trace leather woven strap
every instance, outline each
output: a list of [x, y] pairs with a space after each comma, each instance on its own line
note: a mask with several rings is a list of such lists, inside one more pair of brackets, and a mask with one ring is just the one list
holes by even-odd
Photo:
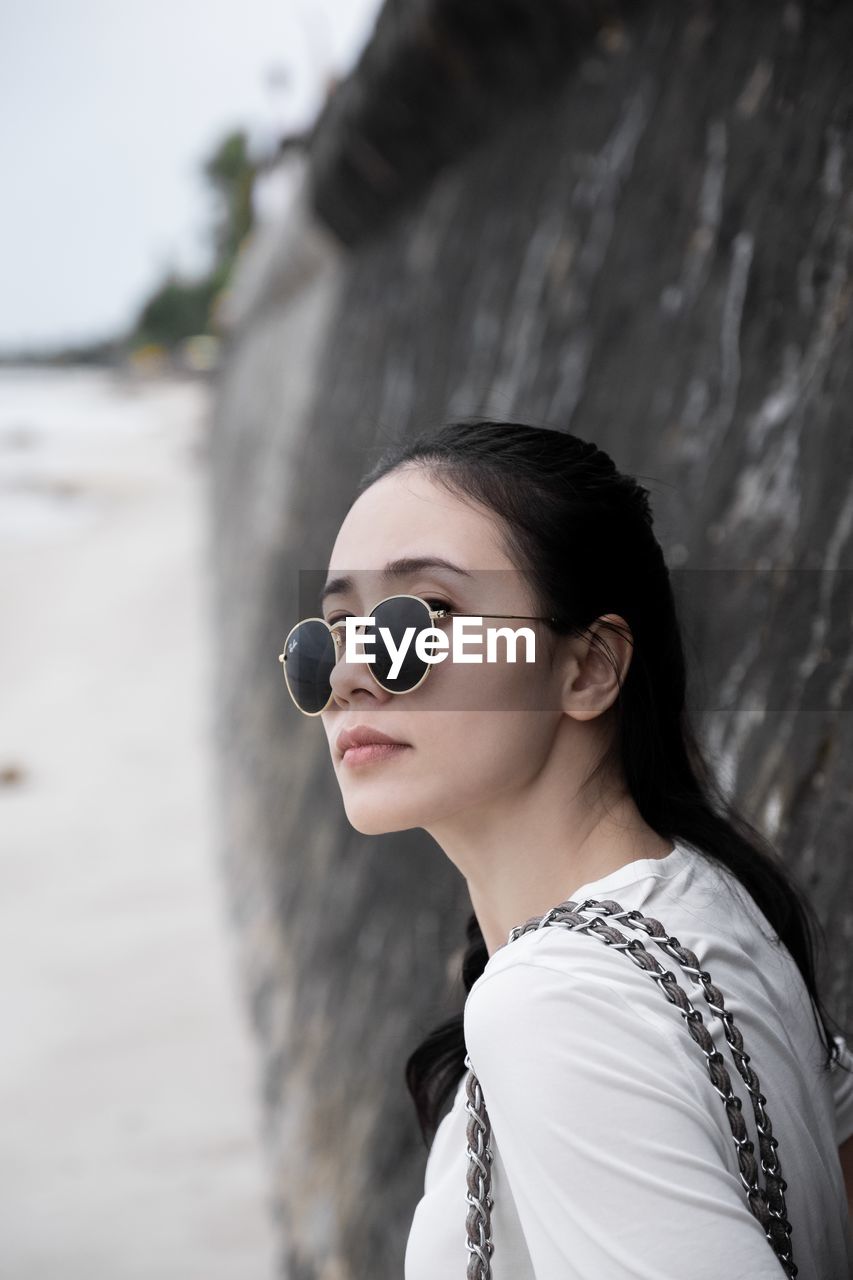
[[[799, 1274], [792, 1255], [791, 1235], [784, 1195], [786, 1187], [777, 1152], [778, 1145], [765, 1108], [766, 1101], [730, 1012], [725, 1009], [723, 996], [693, 952], [668, 935], [659, 921], [636, 910], [626, 911], [617, 901], [589, 899], [580, 904], [568, 899], [540, 917], [532, 917], [510, 932], [508, 944], [532, 929], [555, 926], [589, 934], [625, 954], [654, 979], [668, 1000], [679, 1008], [690, 1036], [705, 1056], [711, 1084], [723, 1100], [736, 1149], [740, 1176], [751, 1212], [758, 1219], [788, 1278]], [[469, 1257], [465, 1280], [491, 1280], [491, 1258], [494, 1248], [491, 1233], [491, 1167], [493, 1156], [490, 1142], [491, 1126], [479, 1082], [466, 1053], [467, 1152], [468, 1156], [466, 1238]], [[744, 1122], [741, 1099], [734, 1094], [722, 1054], [716, 1048], [702, 1017], [670, 970], [665, 970], [637, 937], [628, 939], [608, 919], [634, 929], [641, 929], [702, 988], [707, 1005], [722, 1022], [735, 1064], [749, 1091], [757, 1128], [762, 1169], [766, 1180], [766, 1189], [759, 1186], [756, 1156]]]

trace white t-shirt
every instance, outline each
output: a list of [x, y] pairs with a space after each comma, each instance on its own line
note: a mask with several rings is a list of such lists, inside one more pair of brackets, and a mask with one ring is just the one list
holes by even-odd
[[[747, 1203], [723, 1101], [710, 1082], [706, 1057], [660, 985], [626, 955], [583, 933], [547, 925], [497, 949], [467, 995], [464, 1012], [465, 1043], [492, 1121], [492, 1280], [778, 1280], [786, 1274]], [[570, 893], [572, 901], [615, 899], [626, 909], [639, 909], [695, 953], [730, 1009], [764, 1096], [780, 1162], [798, 1280], [847, 1280], [853, 1254], [838, 1146], [853, 1132], [853, 1073], [820, 1070], [823, 1053], [806, 987], [792, 958], [739, 881], [680, 841], [663, 859], [639, 859]], [[466, 1101], [464, 1075], [427, 1156], [423, 1196], [416, 1207], [405, 1255], [405, 1280], [464, 1280], [466, 1272]], [[751, 1100], [718, 1017], [711, 1012], [700, 986], [642, 930], [623, 925], [623, 935], [637, 938], [675, 977], [702, 1018], [723, 1057], [763, 1174]], [[853, 1056], [842, 1039], [845, 1061], [853, 1067]]]

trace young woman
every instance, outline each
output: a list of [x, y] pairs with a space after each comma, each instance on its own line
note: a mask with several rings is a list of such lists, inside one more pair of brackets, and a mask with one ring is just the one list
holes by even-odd
[[[459, 1280], [491, 1274], [492, 1280], [716, 1280], [731, 1276], [841, 1280], [851, 1271], [844, 1169], [853, 1147], [853, 1059], [842, 1036], [832, 1036], [816, 989], [811, 910], [773, 850], [717, 790], [685, 716], [685, 660], [668, 571], [655, 535], [647, 490], [617, 471], [606, 453], [569, 434], [520, 424], [477, 420], [458, 423], [397, 447], [364, 478], [332, 549], [321, 618], [293, 627], [281, 656], [292, 697], [304, 712], [321, 716], [348, 819], [365, 835], [419, 827], [429, 832], [466, 880], [472, 904], [462, 974], [467, 995], [463, 1012], [435, 1030], [407, 1061], [407, 1081], [430, 1155], [405, 1254], [405, 1280]], [[612, 900], [655, 919], [696, 955], [725, 1000], [757, 1078], [774, 1138], [790, 1232], [787, 1266], [750, 1208], [729, 1116], [709, 1074], [708, 1059], [657, 980], [592, 934], [558, 927], [531, 929], [509, 941], [510, 931], [567, 900]], [[485, 1261], [463, 1236], [470, 1200], [466, 1052], [481, 1089], [491, 1126], [491, 1236]], [[724, 1031], [696, 983], [643, 932], [624, 926], [671, 971], [699, 1011], [727, 1070], [758, 1159], [759, 1143], [751, 1100]], [[464, 619], [531, 632], [536, 648], [481, 663], [453, 659], [451, 630]], [[402, 652], [406, 626], [434, 646]], [[345, 646], [347, 615], [352, 637], [374, 635], [359, 649]]]

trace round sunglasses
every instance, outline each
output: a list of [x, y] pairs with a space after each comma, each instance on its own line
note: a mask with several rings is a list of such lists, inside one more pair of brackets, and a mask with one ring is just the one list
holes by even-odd
[[[400, 594], [384, 598], [369, 613], [374, 623], [374, 661], [367, 664], [371, 677], [380, 688], [392, 694], [411, 693], [423, 683], [434, 664], [419, 657], [414, 643], [408, 646], [396, 676], [389, 674], [412, 627], [416, 639], [422, 630], [432, 627], [436, 620], [451, 616], [450, 608], [431, 609], [428, 602], [419, 596]], [[288, 691], [297, 709], [307, 716], [321, 715], [333, 699], [331, 676], [343, 644], [340, 628], [345, 627], [346, 617], [329, 624], [321, 617], [311, 617], [297, 622], [286, 637], [282, 653], [278, 654]], [[457, 617], [471, 616], [555, 622], [555, 618], [545, 618], [526, 615], [455, 615]], [[436, 653], [437, 641], [428, 641], [425, 646], [431, 653]], [[387, 644], [383, 631], [390, 637], [391, 645]]]

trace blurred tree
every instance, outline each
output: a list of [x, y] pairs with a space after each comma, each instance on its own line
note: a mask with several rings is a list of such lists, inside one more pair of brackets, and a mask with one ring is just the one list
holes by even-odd
[[242, 242], [253, 228], [252, 187], [259, 165], [250, 157], [247, 136], [243, 129], [228, 134], [204, 163], [202, 171], [216, 200], [217, 206], [211, 233], [212, 265], [208, 273], [196, 278], [183, 278], [172, 270], [144, 303], [132, 328], [129, 345], [133, 350], [152, 343], [172, 349], [189, 337], [212, 332], [214, 300], [227, 285]]
[[252, 228], [252, 187], [258, 165], [250, 159], [246, 134], [242, 129], [228, 134], [204, 165], [203, 170], [210, 186], [217, 195], [220, 206], [213, 232], [213, 244], [217, 265], [231, 268], [242, 241]]
[[133, 343], [135, 347], [152, 343], [172, 347], [187, 337], [207, 332], [212, 301], [220, 286], [212, 275], [196, 281], [181, 280], [176, 274], [171, 273], [144, 305], [139, 315], [134, 332]]

